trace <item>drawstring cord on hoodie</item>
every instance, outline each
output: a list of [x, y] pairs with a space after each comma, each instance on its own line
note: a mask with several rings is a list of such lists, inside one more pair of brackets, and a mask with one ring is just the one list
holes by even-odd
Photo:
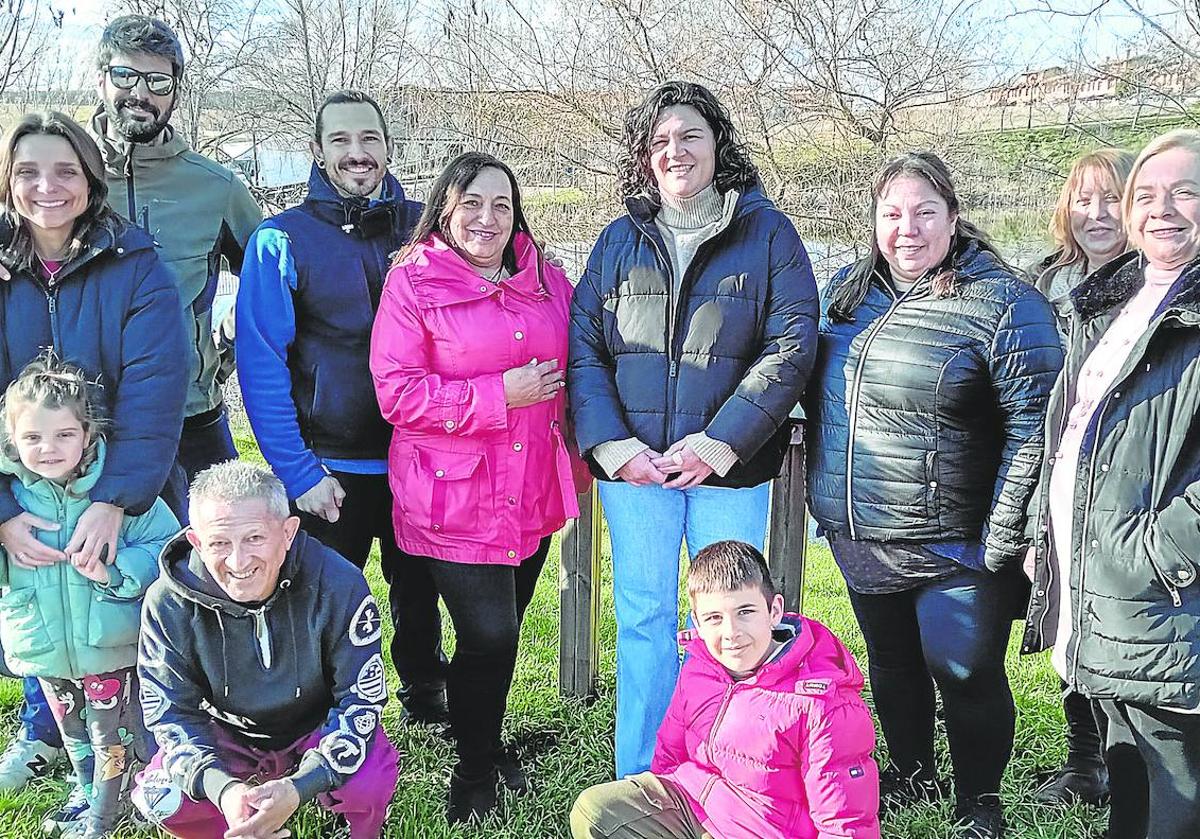
[[[301, 695], [300, 679], [298, 667], [298, 658], [296, 640], [295, 622], [294, 617], [294, 608], [291, 599], [287, 598], [287, 607], [293, 655], [293, 672], [295, 684], [295, 698], [299, 699]], [[280, 583], [280, 588], [283, 589], [290, 587], [290, 580], [286, 579]]]
[[223, 696], [227, 698], [229, 694], [228, 673], [227, 644], [226, 633], [219, 607], [212, 609], [216, 615], [221, 636], [223, 679]]

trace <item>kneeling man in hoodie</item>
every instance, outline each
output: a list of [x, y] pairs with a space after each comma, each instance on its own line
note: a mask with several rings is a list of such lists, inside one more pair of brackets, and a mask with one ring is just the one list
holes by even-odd
[[832, 632], [818, 622], [796, 615], [785, 615], [782, 595], [777, 594], [762, 554], [749, 543], [722, 540], [699, 551], [688, 572], [688, 592], [696, 629], [682, 633], [688, 654], [659, 734], [650, 771], [584, 790], [569, 817], [574, 839], [879, 839], [877, 766], [871, 757], [875, 728], [861, 695], [864, 680], [850, 652]]
[[381, 652], [381, 614], [359, 569], [299, 529], [282, 484], [269, 470], [246, 462], [230, 461], [204, 470], [192, 483], [189, 507], [191, 526], [163, 550], [160, 578], [146, 594], [138, 668], [143, 712], [160, 750], [138, 779], [133, 799], [145, 817], [173, 836], [259, 839], [287, 835], [282, 828], [302, 802], [314, 800], [346, 821], [352, 839], [379, 838], [397, 777], [397, 755], [382, 729], [381, 712], [388, 695]]

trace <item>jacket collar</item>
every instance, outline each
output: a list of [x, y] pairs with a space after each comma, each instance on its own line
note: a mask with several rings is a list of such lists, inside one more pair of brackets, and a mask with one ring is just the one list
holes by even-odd
[[343, 228], [344, 232], [355, 233], [357, 228], [360, 238], [374, 238], [380, 235], [389, 235], [396, 229], [406, 198], [403, 188], [397, 179], [389, 172], [385, 174], [380, 199], [341, 196], [330, 182], [325, 172], [314, 163], [311, 167], [307, 193], [304, 203], [306, 210], [319, 219]]
[[405, 258], [403, 264], [409, 266], [409, 274], [415, 296], [419, 304], [427, 308], [435, 308], [485, 298], [506, 290], [531, 298], [541, 298], [549, 294], [543, 279], [546, 266], [540, 252], [531, 237], [524, 233], [516, 233], [513, 242], [517, 258], [518, 273], [495, 284], [483, 279], [440, 234], [434, 233], [427, 241], [417, 244]]
[[[1143, 285], [1145, 260], [1141, 252], [1131, 252], [1115, 259], [1099, 269], [1071, 292], [1070, 296], [1073, 307], [1081, 321], [1088, 321], [1131, 299]], [[1184, 312], [1200, 317], [1200, 256], [1186, 266], [1174, 286], [1174, 291], [1167, 305], [1168, 310]]]
[[191, 148], [186, 140], [169, 124], [164, 128], [162, 138], [156, 143], [133, 143], [122, 140], [114, 140], [107, 135], [108, 117], [104, 105], [100, 103], [90, 122], [90, 130], [100, 149], [106, 170], [110, 176], [123, 177], [130, 155], [138, 162], [156, 162], [179, 156]]
[[[60, 284], [82, 267], [104, 254], [113, 251], [122, 254], [151, 249], [155, 247], [153, 240], [139, 228], [134, 227], [113, 213], [108, 223], [96, 226], [81, 253], [64, 267], [58, 276]], [[0, 262], [13, 277], [21, 274], [30, 275], [31, 271], [25, 266], [16, 264], [10, 253], [6, 250], [13, 232], [7, 218], [0, 218]]]

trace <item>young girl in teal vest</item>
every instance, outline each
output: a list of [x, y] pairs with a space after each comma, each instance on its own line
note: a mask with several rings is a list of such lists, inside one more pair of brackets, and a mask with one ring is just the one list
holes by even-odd
[[[78, 779], [88, 797], [89, 810], [62, 835], [92, 839], [108, 836], [129, 809], [129, 784], [143, 756], [138, 753], [144, 740], [135, 674], [142, 597], [158, 573], [157, 557], [162, 547], [178, 530], [178, 521], [159, 498], [146, 514], [124, 517], [115, 557], [88, 561], [73, 555], [49, 565], [36, 565], [0, 550], [0, 635], [6, 663], [16, 675], [39, 677]], [[81, 514], [90, 505], [89, 494], [104, 468], [105, 448], [101, 425], [83, 372], [48, 353], [27, 366], [5, 391], [0, 416], [0, 480], [8, 480], [22, 509], [58, 527], [38, 530], [38, 539], [60, 550], [67, 545]]]

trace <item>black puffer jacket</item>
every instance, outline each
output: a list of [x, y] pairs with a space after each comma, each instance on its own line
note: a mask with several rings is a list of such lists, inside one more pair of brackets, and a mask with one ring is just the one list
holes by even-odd
[[[815, 354], [817, 295], [809, 258], [791, 222], [756, 188], [740, 196], [728, 227], [700, 247], [680, 283], [680, 300], [676, 301], [666, 246], [653, 220], [654, 208], [647, 200], [627, 200], [628, 214], [611, 223], [598, 239], [572, 301], [568, 385], [576, 437], [585, 458], [601, 443], [635, 437], [659, 452], [691, 433], [703, 431], [731, 446], [740, 461], [723, 478], [713, 473], [706, 485], [737, 487], [754, 486], [778, 474], [789, 435], [785, 425], [805, 386]], [[609, 478], [592, 460], [594, 475]]]
[[[1094, 697], [1111, 697], [1152, 706], [1194, 710], [1200, 708], [1200, 586], [1195, 585], [1200, 567], [1200, 263], [1198, 259], [1186, 268], [1164, 306], [1135, 345], [1085, 432], [1076, 480], [1070, 580], [1066, 581], [1077, 629], [1065, 655], [1070, 686]], [[1103, 267], [1072, 293], [1071, 341], [1064, 373], [1049, 402], [1046, 452], [1057, 452], [1064, 420], [1073, 405], [1080, 369], [1123, 307], [1143, 285], [1144, 264], [1139, 254], [1128, 254]], [[1049, 467], [1046, 463], [1031, 511], [1029, 532], [1038, 548], [1034, 583], [1022, 652], [1038, 652], [1066, 639], [1056, 639], [1058, 604], [1064, 588], [1047, 525]]]
[[969, 240], [954, 261], [959, 283], [951, 295], [936, 298], [927, 275], [902, 296], [877, 274], [851, 322], [833, 322], [828, 315], [828, 298], [849, 273], [844, 268], [827, 288], [821, 317], [818, 358], [806, 404], [809, 453], [808, 497], [814, 515], [825, 530], [865, 540], [924, 542], [984, 539], [986, 566], [995, 571], [1014, 560], [1024, 548], [1025, 511], [1039, 470], [1045, 405], [1063, 359], [1053, 311], [1043, 296], [1007, 269], [996, 257]]

